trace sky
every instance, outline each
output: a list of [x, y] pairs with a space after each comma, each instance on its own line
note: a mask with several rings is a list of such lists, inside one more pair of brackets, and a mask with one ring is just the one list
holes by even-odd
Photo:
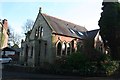
[[99, 28], [98, 23], [99, 20], [101, 15], [100, 15], [102, 11], [101, 9], [102, 5], [102, 0], [38, 0], [19, 0], [0, 0], [0, 19], [7, 19], [9, 24], [15, 32], [16, 33], [23, 35], [23, 27], [25, 24], [27, 20], [27, 19], [31, 19], [31, 20], [35, 21], [39, 11], [40, 6], [42, 9], [42, 13], [44, 13], [61, 19], [67, 21], [77, 24], [84, 27], [88, 30], [92, 30], [97, 29]]

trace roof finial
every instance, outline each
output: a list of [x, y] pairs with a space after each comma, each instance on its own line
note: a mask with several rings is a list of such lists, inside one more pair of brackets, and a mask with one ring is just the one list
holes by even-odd
[[41, 14], [41, 9], [42, 9], [40, 6], [39, 11]]

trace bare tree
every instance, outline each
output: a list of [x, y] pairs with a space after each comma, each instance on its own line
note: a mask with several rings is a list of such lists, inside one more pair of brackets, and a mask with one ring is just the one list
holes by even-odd
[[9, 28], [9, 45], [11, 42], [14, 46], [15, 44], [18, 45], [21, 43], [21, 36], [19, 34], [15, 33], [13, 29], [10, 27]]
[[27, 20], [24, 26], [23, 27], [24, 32], [26, 33], [31, 30], [34, 24], [34, 21], [30, 19], [27, 19]]

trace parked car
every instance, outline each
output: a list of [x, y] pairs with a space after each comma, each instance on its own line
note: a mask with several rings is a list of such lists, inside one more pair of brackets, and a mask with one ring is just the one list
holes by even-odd
[[8, 57], [1, 57], [0, 60], [1, 65], [2, 64], [9, 63], [12, 61], [12, 58]]

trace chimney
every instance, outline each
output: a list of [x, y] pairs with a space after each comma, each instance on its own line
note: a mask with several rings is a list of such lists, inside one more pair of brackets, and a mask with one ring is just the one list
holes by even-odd
[[5, 29], [8, 29], [8, 23], [7, 19], [4, 19], [2, 22]]

